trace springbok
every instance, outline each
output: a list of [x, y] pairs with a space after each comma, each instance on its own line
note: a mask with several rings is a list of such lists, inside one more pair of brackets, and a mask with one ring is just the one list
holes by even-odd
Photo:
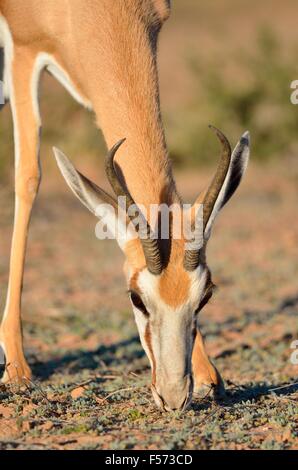
[[[6, 370], [2, 381], [30, 379], [31, 372], [23, 353], [21, 318], [21, 295], [27, 235], [31, 211], [40, 183], [39, 147], [40, 121], [38, 102], [38, 86], [41, 70], [46, 69], [59, 80], [77, 101], [93, 111], [111, 150], [106, 161], [107, 176], [116, 195], [126, 197], [128, 209], [134, 204], [147, 210], [152, 205], [182, 204], [174, 183], [166, 145], [160, 110], [156, 56], [159, 31], [170, 13], [170, 0], [46, 0], [27, 0], [25, 5], [18, 0], [0, 0], [0, 37], [4, 52], [4, 92], [11, 105], [14, 127], [15, 155], [15, 215], [11, 254], [8, 294], [0, 334], [0, 340], [6, 356]], [[232, 153], [227, 139], [219, 130], [215, 130], [223, 149], [218, 169], [210, 186], [198, 199], [187, 215], [193, 227], [198, 206], [203, 205], [203, 216], [200, 229], [203, 234], [203, 246], [190, 249], [186, 238], [162, 240], [158, 238], [138, 236], [138, 225], [129, 226], [125, 238], [117, 237], [126, 259], [124, 268], [133, 309], [142, 344], [150, 360], [152, 371], [152, 392], [157, 405], [164, 410], [183, 409], [191, 402], [193, 385], [210, 384], [218, 395], [224, 390], [222, 379], [207, 355], [197, 323], [197, 315], [212, 296], [213, 284], [205, 256], [206, 246], [216, 216], [237, 188], [247, 165], [249, 154], [249, 134], [245, 133]], [[68, 184], [79, 199], [94, 215], [101, 216], [101, 206], [105, 206], [105, 219], [112, 233], [115, 228], [115, 218], [126, 229], [128, 221], [116, 212], [116, 200], [76, 170], [68, 159], [59, 150], [54, 150], [61, 171]], [[150, 235], [153, 228], [148, 218], [145, 222], [146, 233]]]

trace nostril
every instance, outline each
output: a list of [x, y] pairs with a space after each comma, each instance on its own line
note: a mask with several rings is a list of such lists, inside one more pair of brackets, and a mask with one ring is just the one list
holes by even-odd
[[167, 387], [163, 386], [161, 391], [156, 386], [152, 384], [151, 388], [152, 390], [153, 396], [158, 407], [162, 410], [167, 412], [180, 410], [181, 411], [185, 411], [191, 403], [192, 397], [192, 377], [188, 376], [187, 380], [183, 387], [181, 386], [177, 387], [177, 385], [175, 384], [171, 386], [168, 385]]
[[162, 399], [165, 411], [169, 412], [172, 411], [184, 411], [187, 409], [191, 402], [192, 394], [190, 393], [188, 393], [185, 398], [181, 405], [172, 405], [167, 404], [163, 398], [161, 396], [161, 400]]
[[166, 405], [165, 406], [165, 411], [169, 412], [173, 411], [177, 411], [178, 409], [179, 408], [169, 407]]

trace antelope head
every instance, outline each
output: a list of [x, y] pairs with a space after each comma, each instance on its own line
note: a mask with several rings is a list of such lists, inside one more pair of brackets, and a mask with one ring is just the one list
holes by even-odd
[[[124, 268], [131, 302], [142, 345], [150, 361], [152, 372], [152, 393], [157, 404], [162, 410], [185, 409], [191, 401], [193, 388], [192, 367], [192, 354], [196, 331], [197, 317], [199, 312], [212, 296], [213, 286], [210, 271], [206, 262], [206, 246], [216, 216], [236, 190], [246, 169], [249, 156], [249, 136], [248, 131], [243, 135], [232, 153], [228, 139], [217, 129], [213, 128], [221, 143], [222, 149], [220, 161], [215, 175], [207, 191], [200, 195], [194, 205], [185, 215], [190, 221], [192, 237], [199, 231], [202, 239], [199, 246], [195, 243], [190, 248], [189, 241], [184, 235], [177, 239], [170, 235], [169, 240], [161, 240], [160, 236], [152, 236], [152, 223], [141, 214], [136, 224], [135, 211], [130, 209], [137, 207], [122, 178], [118, 176], [114, 163], [114, 157], [123, 140], [116, 144], [106, 156], [106, 173], [112, 188], [116, 196], [125, 198], [126, 206], [124, 217], [115, 197], [110, 195], [77, 171], [67, 157], [58, 150], [54, 149], [58, 165], [67, 183], [78, 198], [97, 217], [102, 218], [118, 242], [126, 258]], [[202, 216], [198, 224], [196, 216], [198, 207], [200, 207]]]

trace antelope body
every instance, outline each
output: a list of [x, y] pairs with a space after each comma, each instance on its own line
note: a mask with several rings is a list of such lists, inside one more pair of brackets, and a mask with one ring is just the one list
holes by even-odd
[[[130, 207], [133, 203], [147, 210], [152, 205], [181, 203], [173, 178], [160, 113], [158, 80], [156, 58], [158, 33], [170, 12], [169, 0], [41, 0], [0, 0], [0, 44], [4, 49], [4, 92], [11, 105], [14, 125], [15, 155], [15, 214], [7, 299], [0, 332], [0, 340], [6, 356], [6, 370], [3, 381], [30, 379], [31, 373], [23, 353], [21, 322], [21, 295], [27, 235], [31, 211], [40, 183], [39, 149], [40, 121], [38, 105], [38, 86], [41, 70], [46, 69], [63, 84], [76, 100], [95, 112], [97, 124], [102, 129], [109, 149], [117, 142], [108, 155], [106, 163], [107, 174], [116, 196], [125, 196]], [[157, 405], [164, 410], [185, 408], [190, 402], [194, 383], [197, 388], [202, 384], [211, 384], [219, 395], [223, 390], [223, 384], [219, 374], [207, 356], [202, 337], [197, 326], [197, 314], [211, 297], [213, 285], [205, 254], [206, 246], [215, 217], [237, 188], [247, 164], [249, 143], [248, 133], [244, 134], [233, 153], [224, 134], [215, 129], [223, 148], [221, 160], [215, 176], [207, 191], [200, 196], [188, 216], [193, 224], [198, 204], [203, 204], [203, 219], [201, 228], [204, 238], [202, 248], [189, 250], [186, 238], [163, 240], [140, 237], [136, 226], [129, 226], [125, 239], [117, 239], [125, 257], [124, 268], [133, 308], [142, 344], [149, 358], [152, 369], [152, 391]], [[54, 150], [59, 167], [69, 186], [87, 208], [99, 217], [103, 203], [109, 203], [111, 210], [105, 208], [105, 219], [112, 232], [118, 217], [115, 197], [107, 194], [75, 169], [67, 158], [59, 151]], [[151, 220], [145, 219], [145, 230], [148, 235], [152, 228]], [[128, 220], [124, 217], [123, 225], [127, 228]]]

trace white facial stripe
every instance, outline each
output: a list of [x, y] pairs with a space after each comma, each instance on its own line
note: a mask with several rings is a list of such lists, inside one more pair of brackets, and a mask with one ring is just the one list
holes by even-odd
[[138, 284], [139, 288], [143, 294], [143, 299], [147, 307], [157, 308], [162, 311], [172, 311], [173, 314], [178, 313], [185, 309], [186, 304], [190, 308], [196, 309], [201, 299], [206, 284], [208, 271], [205, 267], [199, 266], [195, 271], [188, 273], [190, 280], [190, 289], [188, 298], [186, 303], [176, 308], [174, 308], [165, 303], [161, 297], [159, 291], [159, 284], [160, 276], [153, 275], [146, 269], [140, 272], [138, 278]]
[[[206, 267], [199, 266], [196, 271], [189, 273], [191, 286], [187, 302], [177, 308], [174, 308], [166, 304], [159, 294], [159, 284], [160, 276], [152, 275], [146, 268], [138, 275], [138, 286], [142, 293], [142, 298], [149, 314], [149, 320], [144, 316], [145, 315], [133, 306], [135, 317], [139, 332], [142, 345], [150, 361], [152, 370], [155, 364], [157, 385], [162, 376], [169, 374], [169, 380], [180, 382], [184, 380], [185, 376], [185, 372], [186, 358], [189, 362], [188, 365], [190, 370], [191, 364], [191, 354], [193, 343], [192, 331], [193, 325], [193, 314], [199, 304], [206, 286], [208, 275], [208, 271]], [[151, 346], [151, 352], [145, 339], [148, 321], [150, 326]]]

